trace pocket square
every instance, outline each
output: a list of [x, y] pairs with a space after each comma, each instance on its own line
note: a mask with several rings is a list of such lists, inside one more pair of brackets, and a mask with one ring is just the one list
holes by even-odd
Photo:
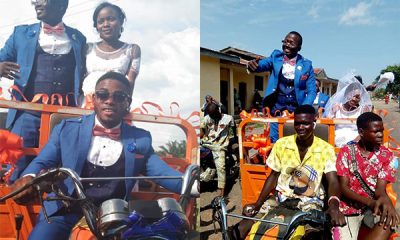
[[145, 156], [141, 154], [137, 154], [136, 152], [135, 157], [137, 159], [143, 159], [144, 157]]
[[307, 80], [309, 75], [307, 74], [305, 74], [301, 76], [300, 80]]

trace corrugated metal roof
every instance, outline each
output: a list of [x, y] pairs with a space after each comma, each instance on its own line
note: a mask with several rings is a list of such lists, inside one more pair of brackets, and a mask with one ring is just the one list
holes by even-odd
[[234, 56], [229, 54], [222, 53], [218, 51], [216, 51], [202, 47], [200, 47], [200, 55], [208, 56], [216, 58], [223, 60], [229, 61], [235, 63], [239, 63], [240, 65], [240, 59], [238, 56]]

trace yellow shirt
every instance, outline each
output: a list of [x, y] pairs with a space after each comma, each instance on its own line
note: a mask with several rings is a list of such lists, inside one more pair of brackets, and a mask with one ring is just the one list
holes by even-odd
[[333, 146], [321, 139], [315, 136], [312, 144], [309, 148], [302, 162], [298, 150], [296, 143], [296, 135], [292, 135], [280, 139], [276, 142], [267, 160], [266, 164], [275, 171], [280, 173], [276, 189], [278, 192], [278, 201], [283, 202], [288, 198], [301, 200], [298, 206], [300, 209], [307, 208], [323, 208], [324, 191], [321, 185], [322, 174], [330, 172], [336, 171], [336, 157]]

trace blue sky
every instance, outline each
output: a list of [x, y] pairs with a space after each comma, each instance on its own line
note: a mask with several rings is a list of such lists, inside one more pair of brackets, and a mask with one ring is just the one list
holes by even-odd
[[201, 0], [201, 46], [215, 50], [220, 50], [226, 47], [230, 46], [267, 56], [275, 49], [281, 49], [281, 41], [289, 31], [295, 30], [301, 33], [303, 37], [303, 45], [300, 54], [313, 61], [314, 68], [324, 68], [328, 76], [337, 79], [352, 70], [361, 75], [365, 83], [370, 83], [377, 77], [382, 69], [389, 65], [400, 64], [400, 1], [392, 0], [357, 1], [347, 0], [217, 0]]

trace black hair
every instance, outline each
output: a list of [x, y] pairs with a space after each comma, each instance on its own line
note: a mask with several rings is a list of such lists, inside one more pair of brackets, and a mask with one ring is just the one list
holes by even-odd
[[303, 40], [303, 39], [301, 35], [301, 34], [296, 31], [292, 31], [287, 34], [290, 35], [288, 34], [293, 34], [297, 36], [298, 36], [299, 40], [299, 45], [301, 48]]
[[309, 105], [301, 105], [297, 107], [294, 112], [295, 115], [302, 114], [311, 114], [315, 115], [316, 113], [316, 112], [313, 106]]
[[356, 78], [362, 85], [363, 83], [363, 81], [361, 76], [360, 75], [357, 75], [353, 77]]
[[207, 112], [211, 112], [217, 110], [219, 110], [219, 106], [214, 102], [209, 102], [211, 103], [208, 103], [206, 107], [207, 111]]
[[117, 72], [111, 71], [109, 71], [100, 77], [97, 81], [95, 86], [97, 87], [98, 84], [102, 81], [106, 79], [111, 79], [116, 80], [120, 82], [127, 87], [128, 91], [128, 93], [131, 93], [132, 91], [130, 84], [127, 78], [122, 74]]
[[362, 114], [357, 118], [356, 123], [358, 129], [360, 128], [365, 130], [366, 129], [368, 128], [371, 122], [381, 122], [383, 121], [381, 117], [378, 115], [372, 112], [366, 112]]
[[48, 0], [48, 4], [53, 4], [55, 6], [61, 6], [63, 7], [64, 15], [68, 7], [69, 1], [70, 0]]
[[108, 2], [104, 2], [100, 4], [96, 7], [96, 8], [93, 14], [93, 25], [96, 29], [97, 25], [97, 18], [100, 11], [104, 8], [108, 7], [112, 8], [117, 12], [119, 19], [122, 25], [125, 22], [126, 18], [126, 16], [124, 12], [119, 6], [112, 4]]

